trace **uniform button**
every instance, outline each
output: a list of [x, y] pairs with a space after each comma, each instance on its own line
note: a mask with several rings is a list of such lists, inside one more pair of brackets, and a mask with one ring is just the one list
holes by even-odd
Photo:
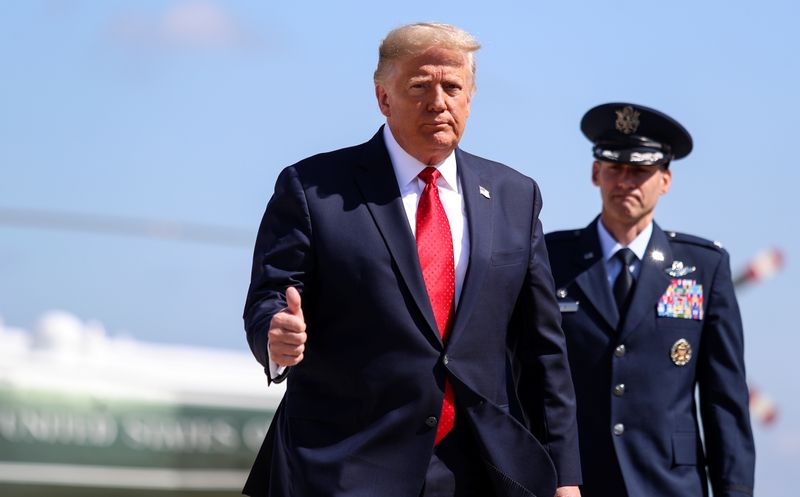
[[623, 357], [626, 353], [626, 348], [624, 344], [620, 344], [622, 345], [617, 346], [614, 351], [614, 355], [619, 358]]
[[431, 417], [426, 418], [425, 423], [428, 427], [432, 428], [436, 426], [438, 422], [438, 421], [437, 417], [433, 416], [429, 416]]
[[625, 392], [625, 385], [623, 384], [619, 384], [615, 386], [613, 391], [615, 396], [622, 396]]
[[614, 425], [613, 430], [614, 434], [617, 436], [621, 436], [624, 432], [625, 428], [623, 424], [622, 423], [618, 423]]
[[446, 355], [444, 355], [443, 360], [443, 364], [446, 365], [450, 362], [449, 357]]

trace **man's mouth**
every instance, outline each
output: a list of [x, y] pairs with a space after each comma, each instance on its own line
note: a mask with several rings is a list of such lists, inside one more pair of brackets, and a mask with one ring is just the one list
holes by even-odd
[[628, 200], [633, 201], [637, 201], [638, 203], [638, 197], [632, 193], [617, 193], [619, 194], [615, 194], [611, 197], [613, 198], [620, 201], [626, 201]]

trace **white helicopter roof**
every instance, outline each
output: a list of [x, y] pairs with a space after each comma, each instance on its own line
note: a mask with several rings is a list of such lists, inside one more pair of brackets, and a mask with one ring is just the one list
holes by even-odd
[[284, 391], [283, 385], [268, 385], [262, 368], [249, 352], [142, 342], [131, 338], [110, 336], [101, 323], [95, 321], [85, 322], [65, 311], [49, 311], [40, 318], [32, 332], [4, 325], [0, 317], [0, 389], [35, 391], [54, 393], [91, 395], [100, 397], [210, 406], [275, 409]]

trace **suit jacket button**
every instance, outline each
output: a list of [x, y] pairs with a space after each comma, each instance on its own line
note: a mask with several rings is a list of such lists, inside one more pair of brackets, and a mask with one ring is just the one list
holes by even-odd
[[614, 395], [619, 396], [617, 397], [622, 396], [625, 392], [625, 385], [623, 384], [619, 384], [615, 386], [613, 391]]
[[436, 426], [438, 422], [438, 421], [437, 417], [433, 416], [429, 416], [431, 417], [426, 418], [425, 423], [428, 427], [432, 428]]
[[614, 355], [619, 358], [623, 357], [626, 353], [626, 348], [624, 344], [620, 344], [622, 345], [617, 346], [614, 351]]
[[450, 361], [448, 356], [446, 355], [444, 355], [443, 359], [443, 363], [444, 365], [448, 365], [449, 361]]
[[614, 435], [619, 436], [621, 436], [624, 432], [625, 428], [623, 424], [622, 423], [618, 423], [614, 425], [613, 430]]

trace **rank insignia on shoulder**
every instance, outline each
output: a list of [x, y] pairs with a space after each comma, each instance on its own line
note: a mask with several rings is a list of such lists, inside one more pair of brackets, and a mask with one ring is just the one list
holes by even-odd
[[703, 288], [701, 284], [697, 284], [696, 280], [690, 279], [672, 279], [670, 284], [663, 295], [661, 296], [657, 305], [657, 316], [662, 317], [677, 318], [697, 320], [703, 320]]
[[691, 360], [692, 354], [692, 350], [691, 346], [687, 340], [682, 338], [674, 343], [670, 351], [670, 356], [674, 364], [678, 366], [685, 366]]
[[688, 275], [696, 270], [696, 266], [685, 266], [683, 262], [675, 260], [670, 268], [665, 269], [665, 272], [670, 276], [674, 278], [682, 277]]

